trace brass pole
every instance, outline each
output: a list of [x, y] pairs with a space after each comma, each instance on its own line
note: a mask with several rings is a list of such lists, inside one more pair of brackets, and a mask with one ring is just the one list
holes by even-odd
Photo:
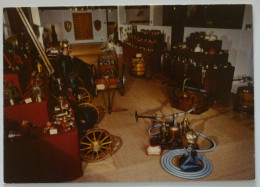
[[26, 29], [28, 32], [32, 40], [36, 47], [36, 48], [41, 56], [44, 63], [50, 75], [51, 74], [55, 71], [54, 70], [42, 47], [42, 46], [37, 39], [33, 30], [21, 7], [20, 7], [16, 8], [16, 9], [22, 21], [26, 28]]

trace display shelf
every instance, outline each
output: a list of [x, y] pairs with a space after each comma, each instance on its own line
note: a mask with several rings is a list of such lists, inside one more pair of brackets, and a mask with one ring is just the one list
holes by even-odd
[[155, 31], [143, 30], [140, 32], [136, 32], [129, 35], [123, 46], [124, 56], [124, 57], [127, 61], [131, 62], [133, 57], [138, 53], [141, 53], [143, 57], [145, 62], [153, 72], [159, 72], [161, 69], [161, 60], [160, 60], [162, 52], [166, 46], [166, 43], [163, 42], [164, 36], [160, 31]]
[[[186, 38], [186, 43], [184, 43], [174, 46], [171, 51], [165, 51], [162, 57], [162, 67], [164, 75], [168, 77], [174, 83], [174, 87], [172, 96], [173, 106], [184, 111], [193, 106], [197, 107], [196, 114], [199, 114], [207, 110], [209, 105], [213, 102], [218, 101], [221, 96], [230, 92], [232, 85], [234, 73], [234, 68], [228, 60], [229, 55], [227, 50], [221, 50], [222, 41], [216, 40], [216, 36], [207, 36], [203, 33], [192, 33], [190, 37]], [[206, 40], [206, 38], [213, 38], [213, 41]], [[192, 90], [186, 89], [186, 86], [191, 89]]]
[[213, 48], [214, 49], [218, 52], [221, 51], [222, 46], [222, 42], [221, 40], [209, 41], [206, 40], [201, 38], [197, 39], [199, 38], [193, 38], [187, 37], [186, 39], [186, 43], [189, 48], [194, 49], [197, 45], [199, 42], [200, 46], [205, 50], [203, 51], [208, 51]]

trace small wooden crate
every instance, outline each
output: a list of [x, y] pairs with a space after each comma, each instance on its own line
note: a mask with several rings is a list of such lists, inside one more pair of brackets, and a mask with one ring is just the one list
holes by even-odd
[[178, 109], [185, 111], [186, 111], [192, 108], [193, 105], [195, 107], [195, 111], [191, 113], [197, 114], [200, 114], [208, 110], [208, 102], [207, 95], [208, 94], [194, 91], [184, 91], [178, 90], [176, 89], [173, 94], [173, 106]]

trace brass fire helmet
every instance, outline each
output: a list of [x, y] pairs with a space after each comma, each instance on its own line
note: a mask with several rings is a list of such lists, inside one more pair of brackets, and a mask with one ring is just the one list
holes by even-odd
[[72, 49], [72, 47], [69, 41], [65, 39], [66, 40], [62, 40], [60, 43], [60, 51], [63, 51], [65, 47], [66, 48], [67, 48], [70, 53]]

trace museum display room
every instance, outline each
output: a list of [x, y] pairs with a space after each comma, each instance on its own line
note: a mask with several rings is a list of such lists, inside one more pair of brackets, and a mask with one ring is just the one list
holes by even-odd
[[251, 180], [255, 179], [254, 104], [253, 42], [252, 5], [205, 5], [107, 6], [41, 7], [3, 7], [3, 115], [4, 183], [107, 182], [163, 182], [186, 181], [219, 181]]

